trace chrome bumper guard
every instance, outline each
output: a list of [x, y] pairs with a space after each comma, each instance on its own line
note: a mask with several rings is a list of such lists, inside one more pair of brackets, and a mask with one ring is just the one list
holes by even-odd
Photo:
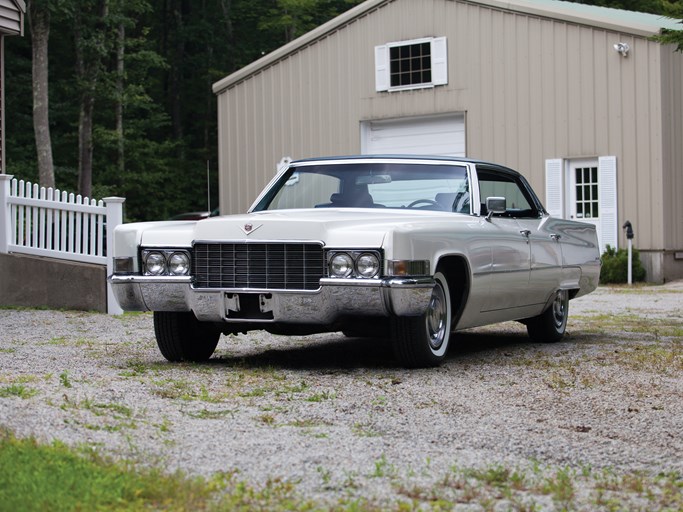
[[[394, 277], [370, 280], [321, 278], [319, 291], [232, 289], [192, 289], [191, 277], [159, 277], [124, 275], [112, 275], [108, 279], [119, 305], [126, 311], [193, 311], [198, 319], [203, 321], [328, 324], [343, 316], [418, 316], [424, 313], [428, 306], [434, 284], [433, 277]], [[254, 312], [246, 314], [246, 303]]]

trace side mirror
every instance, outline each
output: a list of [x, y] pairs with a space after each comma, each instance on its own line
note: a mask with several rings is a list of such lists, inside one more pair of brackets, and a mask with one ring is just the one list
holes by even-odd
[[487, 215], [486, 220], [490, 221], [492, 214], [503, 214], [507, 211], [506, 198], [502, 197], [486, 197], [486, 203]]

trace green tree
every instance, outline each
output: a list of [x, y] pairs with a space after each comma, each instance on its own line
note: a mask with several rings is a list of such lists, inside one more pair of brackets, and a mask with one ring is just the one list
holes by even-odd
[[32, 55], [31, 59], [32, 65], [33, 122], [39, 179], [40, 184], [45, 187], [55, 187], [55, 181], [49, 118], [49, 60], [48, 55], [51, 11], [47, 0], [29, 0], [27, 5], [31, 39]]
[[[675, 31], [671, 30], [666, 30], [656, 39], [663, 44], [672, 44], [676, 45], [676, 50], [683, 53], [683, 21], [679, 21], [682, 25], [680, 30]], [[665, 8], [664, 12], [667, 16], [678, 19], [683, 18], [683, 3], [679, 2], [669, 2], [669, 5]]]

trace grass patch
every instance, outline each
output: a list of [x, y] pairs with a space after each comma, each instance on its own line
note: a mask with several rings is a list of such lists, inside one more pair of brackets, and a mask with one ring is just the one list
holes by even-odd
[[133, 511], [147, 509], [174, 510], [209, 510], [217, 486], [202, 479], [190, 479], [180, 474], [166, 475], [155, 469], [147, 470], [135, 470], [123, 464], [110, 462], [94, 454], [79, 454], [60, 443], [42, 447], [33, 439], [20, 440], [4, 432], [0, 439], [0, 509], [29, 511], [60, 510], [106, 510]]
[[22, 384], [14, 384], [0, 388], [0, 398], [19, 397], [17, 398], [27, 399], [32, 397], [37, 394], [37, 390], [27, 387]]
[[677, 289], [670, 289], [659, 286], [654, 286], [650, 283], [633, 283], [632, 285], [624, 284], [613, 284], [605, 285], [604, 288], [608, 289], [612, 293], [631, 295], [641, 295], [662, 294], [683, 294], [683, 290]]
[[676, 318], [650, 318], [646, 315], [633, 313], [635, 314], [626, 314], [614, 315], [610, 314], [582, 315], [571, 316], [570, 319], [573, 324], [578, 324], [582, 331], [601, 334], [613, 334], [616, 332], [625, 332], [643, 334], [649, 334], [656, 339], [664, 337], [672, 337], [674, 338], [683, 336], [683, 321]]
[[[130, 511], [153, 510], [180, 511], [237, 511], [266, 510], [273, 511], [308, 510], [323, 510], [323, 507], [300, 497], [296, 492], [294, 484], [271, 478], [258, 487], [239, 481], [235, 472], [219, 473], [209, 479], [188, 476], [181, 473], [167, 474], [156, 468], [137, 468], [126, 462], [114, 462], [85, 449], [78, 451], [58, 442], [51, 445], [41, 445], [33, 439], [18, 439], [6, 432], [0, 432], [0, 511], [42, 512], [51, 510], [68, 511]], [[354, 507], [342, 506], [347, 510], [359, 510]]]
[[373, 427], [375, 426], [365, 423], [357, 422], [352, 425], [352, 431], [356, 436], [361, 437], [380, 437], [381, 433]]
[[297, 419], [290, 422], [286, 424], [289, 426], [306, 429], [319, 427], [324, 426], [330, 426], [332, 425], [328, 422], [320, 420], [308, 419]]
[[72, 386], [71, 380], [70, 380], [69, 376], [68, 371], [63, 371], [59, 376], [61, 385], [67, 388], [71, 388]]
[[155, 386], [151, 391], [156, 395], [162, 398], [175, 399], [180, 399], [186, 401], [201, 401], [211, 403], [217, 403], [227, 398], [227, 394], [212, 392], [203, 384], [197, 384], [188, 380], [182, 379], [163, 379], [152, 382]]
[[54, 308], [47, 306], [28, 306], [6, 305], [0, 306], [0, 310], [17, 311], [68, 311], [64, 309]]
[[186, 412], [184, 413], [192, 418], [199, 419], [221, 419], [227, 416], [234, 416], [234, 410], [214, 410], [202, 409], [198, 411]]
[[332, 400], [336, 398], [336, 393], [329, 391], [321, 391], [323, 392], [318, 392], [306, 397], [306, 401], [311, 402], [320, 402], [328, 400]]
[[[453, 468], [442, 478], [425, 480], [412, 472], [407, 477], [382, 454], [366, 475], [345, 471], [343, 476], [318, 466], [317, 470], [324, 488], [341, 492], [330, 502], [308, 500], [300, 495], [295, 483], [271, 477], [257, 486], [238, 480], [237, 472], [217, 473], [210, 478], [190, 477], [181, 473], [167, 474], [156, 468], [140, 468], [124, 462], [114, 462], [86, 449], [77, 450], [60, 443], [41, 445], [32, 439], [17, 439], [11, 434], [0, 430], [0, 510], [45, 511], [109, 510], [126, 511], [151, 510], [241, 511], [266, 510], [275, 512], [297, 510], [369, 511], [452, 510], [464, 505], [477, 510], [683, 510], [683, 477], [675, 472], [652, 475], [636, 472], [620, 474], [607, 470], [600, 470], [542, 467], [533, 464], [525, 470], [498, 463], [478, 468]], [[391, 501], [366, 497], [376, 481], [387, 480], [397, 494]], [[258, 419], [268, 425], [271, 419], [265, 415]]]

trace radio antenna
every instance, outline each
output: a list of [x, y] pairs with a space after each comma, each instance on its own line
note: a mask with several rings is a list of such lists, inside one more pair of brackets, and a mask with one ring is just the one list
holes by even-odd
[[211, 211], [211, 199], [210, 172], [210, 162], [207, 158], [206, 166], [207, 178], [207, 209], [210, 215]]

